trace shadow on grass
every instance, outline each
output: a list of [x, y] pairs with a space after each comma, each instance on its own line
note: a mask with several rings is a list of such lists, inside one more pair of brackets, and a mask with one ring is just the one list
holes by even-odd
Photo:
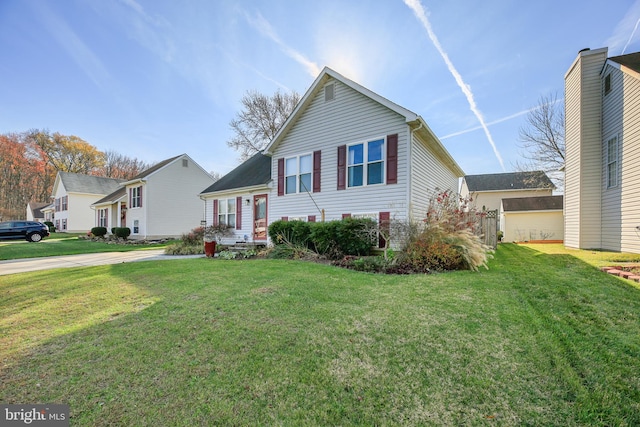
[[[152, 262], [69, 270], [54, 278], [43, 273], [27, 276], [37, 284], [22, 290], [19, 278], [0, 290], [23, 295], [22, 310], [47, 303], [38, 286], [60, 301], [54, 308], [61, 311], [67, 302], [88, 317], [92, 311], [105, 313], [64, 334], [38, 340], [39, 344], [1, 368], [0, 402], [70, 403], [74, 425], [303, 424], [482, 424], [492, 419], [510, 425], [640, 425], [638, 374], [640, 370], [640, 291], [569, 255], [547, 255], [523, 246], [501, 245], [488, 271], [451, 273], [427, 276], [381, 276], [300, 262], [255, 260], [249, 261], [195, 260]], [[69, 281], [67, 290], [55, 295], [55, 283], [46, 278]], [[136, 311], [139, 297], [154, 302]], [[61, 323], [73, 321], [72, 313], [54, 320]], [[90, 291], [84, 301], [77, 292], [84, 287]], [[119, 299], [125, 309], [114, 308]]]

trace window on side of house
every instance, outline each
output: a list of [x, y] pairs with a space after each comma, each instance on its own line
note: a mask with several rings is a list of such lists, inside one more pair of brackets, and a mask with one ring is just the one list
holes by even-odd
[[606, 144], [607, 160], [607, 188], [611, 188], [618, 185], [618, 155], [619, 147], [618, 142], [618, 138], [619, 137], [615, 136], [607, 140]]
[[605, 95], [609, 93], [611, 90], [611, 73], [610, 73], [606, 75], [604, 81], [604, 91]]
[[98, 213], [99, 215], [98, 222], [98, 226], [103, 227], [107, 227], [107, 215], [108, 209], [99, 209]]
[[228, 199], [218, 199], [218, 224], [223, 225], [227, 225], [235, 227], [236, 221], [236, 198], [232, 198]]
[[67, 211], [68, 209], [68, 196], [65, 196], [61, 198], [61, 202], [62, 206], [61, 210], [63, 211]]
[[285, 159], [285, 194], [292, 194], [300, 192], [312, 192], [312, 175], [313, 163], [311, 154], [298, 156]]
[[142, 207], [142, 186], [137, 186], [139, 187], [133, 187], [131, 190], [131, 207], [133, 208], [137, 208]]
[[384, 155], [385, 139], [383, 138], [362, 143], [353, 144], [348, 146], [347, 162], [348, 172], [348, 187], [359, 187], [359, 186], [380, 184], [384, 183], [384, 165], [385, 159]]

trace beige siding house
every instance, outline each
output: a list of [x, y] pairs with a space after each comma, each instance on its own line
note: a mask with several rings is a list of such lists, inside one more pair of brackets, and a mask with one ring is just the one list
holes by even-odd
[[260, 156], [261, 161], [269, 162], [269, 173], [258, 182], [251, 182], [256, 188], [227, 187], [223, 189], [215, 185], [204, 191], [202, 195], [206, 200], [207, 220], [213, 223], [219, 220], [221, 206], [234, 204], [228, 200], [234, 197], [243, 199], [235, 206], [254, 206], [249, 210], [242, 209], [242, 225], [234, 238], [266, 239], [267, 237], [257, 225], [256, 212], [266, 216], [266, 225], [280, 219], [314, 221], [341, 219], [348, 216], [378, 219], [397, 219], [420, 218], [425, 215], [430, 198], [437, 189], [455, 191], [463, 172], [425, 122], [420, 116], [384, 98], [329, 68], [324, 68], [301, 99], [291, 115]]
[[602, 49], [581, 51], [565, 76], [566, 155], [565, 178], [565, 245], [574, 248], [598, 248], [617, 251], [640, 253], [640, 53], [611, 57], [607, 56], [607, 47]]
[[94, 212], [91, 207], [95, 201], [119, 188], [122, 180], [67, 172], [58, 172], [54, 184], [52, 194], [54, 212], [53, 221], [57, 231], [81, 233], [88, 232], [94, 225]]
[[542, 226], [552, 215], [554, 224], [563, 221], [562, 209], [551, 214], [545, 206], [541, 205], [540, 201], [549, 200], [555, 187], [547, 175], [542, 171], [529, 171], [527, 172], [518, 172], [476, 175], [468, 175], [463, 178], [460, 193], [464, 197], [470, 197], [478, 210], [487, 211], [497, 211], [499, 220], [499, 230], [503, 232], [503, 240], [508, 242], [515, 241], [548, 240], [549, 236], [553, 235], [553, 240], [563, 240], [563, 230], [554, 225], [552, 230]]
[[113, 227], [127, 227], [131, 229], [131, 239], [155, 239], [167, 237], [177, 237], [201, 225], [202, 217], [202, 202], [198, 195], [201, 189], [213, 183], [213, 178], [185, 153], [159, 163], [130, 180], [121, 183], [121, 187], [91, 205], [95, 209], [94, 226], [105, 226], [109, 231]]

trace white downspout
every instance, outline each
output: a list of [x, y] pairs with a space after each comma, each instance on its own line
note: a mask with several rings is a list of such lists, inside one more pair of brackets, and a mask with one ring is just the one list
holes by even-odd
[[414, 133], [421, 129], [423, 125], [422, 121], [418, 120], [420, 125], [415, 129], [412, 130], [409, 124], [409, 137], [407, 153], [408, 157], [407, 168], [407, 219], [410, 222], [414, 220], [413, 215], [413, 207], [411, 202], [412, 190], [412, 150], [414, 138]]

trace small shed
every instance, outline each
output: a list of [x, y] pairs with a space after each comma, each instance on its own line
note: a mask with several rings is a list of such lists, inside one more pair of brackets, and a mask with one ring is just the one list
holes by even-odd
[[564, 238], [563, 195], [553, 196], [527, 197], [502, 199], [501, 208], [501, 214], [504, 218], [503, 241], [510, 242], [553, 242], [562, 243]]

